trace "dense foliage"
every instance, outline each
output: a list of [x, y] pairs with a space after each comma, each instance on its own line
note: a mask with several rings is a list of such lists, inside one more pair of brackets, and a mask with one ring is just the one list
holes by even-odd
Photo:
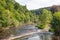
[[[50, 31], [49, 29], [50, 32], [54, 32], [55, 35], [59, 36], [60, 34], [60, 9], [59, 11], [60, 7], [58, 6], [52, 6], [52, 9], [51, 7], [49, 8], [45, 8], [47, 9], [43, 8], [40, 12], [38, 11], [40, 14], [39, 18], [40, 22], [36, 27], [40, 28], [41, 29], [47, 28], [50, 27]], [[32, 11], [35, 12], [37, 10]], [[38, 8], [38, 10], [39, 10], [39, 9]], [[36, 14], [37, 14], [37, 13], [36, 12]]]
[[38, 19], [37, 15], [36, 15], [33, 13], [27, 10], [26, 6], [23, 6], [19, 4], [14, 0], [0, 0], [0, 27], [5, 27], [18, 26], [23, 23], [27, 23], [34, 22], [38, 21], [37, 17]]
[[50, 28], [54, 29], [51, 31], [54, 31], [55, 35], [60, 35], [60, 12], [55, 12], [53, 15], [53, 20], [51, 24], [53, 26]]
[[42, 29], [48, 26], [45, 25], [49, 25], [51, 22], [53, 18], [52, 14], [49, 10], [45, 9], [44, 10], [43, 8], [42, 13], [39, 18], [40, 20], [40, 24], [37, 25], [37, 27]]

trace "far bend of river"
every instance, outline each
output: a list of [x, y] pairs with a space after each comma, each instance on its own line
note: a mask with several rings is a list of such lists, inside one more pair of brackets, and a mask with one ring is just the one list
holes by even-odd
[[[52, 40], [52, 33], [50, 32], [39, 32], [41, 33], [36, 33], [31, 35], [20, 38], [19, 38], [13, 40]], [[30, 32], [33, 32], [39, 29], [35, 27], [37, 25], [28, 25], [25, 27], [19, 28], [19, 30], [17, 30], [18, 35], [19, 34], [22, 34]]]

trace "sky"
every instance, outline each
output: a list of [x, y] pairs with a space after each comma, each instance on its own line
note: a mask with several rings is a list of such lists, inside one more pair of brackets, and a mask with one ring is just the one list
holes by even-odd
[[60, 0], [17, 0], [15, 1], [22, 5], [26, 5], [27, 7], [27, 9], [32, 10], [40, 8], [47, 7], [54, 5], [60, 5]]

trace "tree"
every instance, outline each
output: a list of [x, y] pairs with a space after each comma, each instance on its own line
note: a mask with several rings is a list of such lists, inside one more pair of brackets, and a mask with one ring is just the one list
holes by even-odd
[[44, 10], [43, 8], [42, 13], [39, 18], [40, 20], [40, 24], [37, 25], [38, 28], [45, 28], [47, 26], [45, 25], [49, 25], [51, 22], [53, 17], [52, 16], [51, 12], [49, 10], [45, 9]]
[[53, 32], [56, 33], [54, 34], [59, 36], [60, 34], [60, 12], [55, 12], [53, 15], [53, 20], [51, 24], [52, 24], [51, 30], [52, 28], [53, 30]]
[[8, 27], [14, 25], [14, 26], [18, 26], [20, 22], [21, 23], [26, 23], [38, 21], [35, 19], [37, 19], [36, 14], [30, 12], [26, 7], [27, 6], [23, 6], [19, 4], [14, 0], [0, 0], [0, 27]]

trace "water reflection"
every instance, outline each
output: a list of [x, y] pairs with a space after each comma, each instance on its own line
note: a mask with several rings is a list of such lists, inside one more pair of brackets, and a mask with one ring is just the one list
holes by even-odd
[[37, 35], [38, 36], [31, 37], [26, 40], [41, 40], [39, 36]]
[[52, 33], [48, 32], [44, 32], [42, 33], [38, 33], [31, 35], [20, 38], [16, 39], [17, 40], [52, 40]]
[[17, 40], [40, 40], [40, 36], [36, 34], [31, 35], [20, 38], [16, 39]]
[[[20, 38], [14, 40], [52, 40], [52, 33], [48, 32], [43, 32], [41, 31], [40, 33], [36, 33], [31, 35]], [[34, 26], [36, 25], [28, 25], [28, 26], [20, 28], [19, 27], [19, 31], [18, 29], [17, 32], [20, 36], [21, 35], [25, 33], [37, 32], [36, 31], [36, 30], [40, 30]]]

